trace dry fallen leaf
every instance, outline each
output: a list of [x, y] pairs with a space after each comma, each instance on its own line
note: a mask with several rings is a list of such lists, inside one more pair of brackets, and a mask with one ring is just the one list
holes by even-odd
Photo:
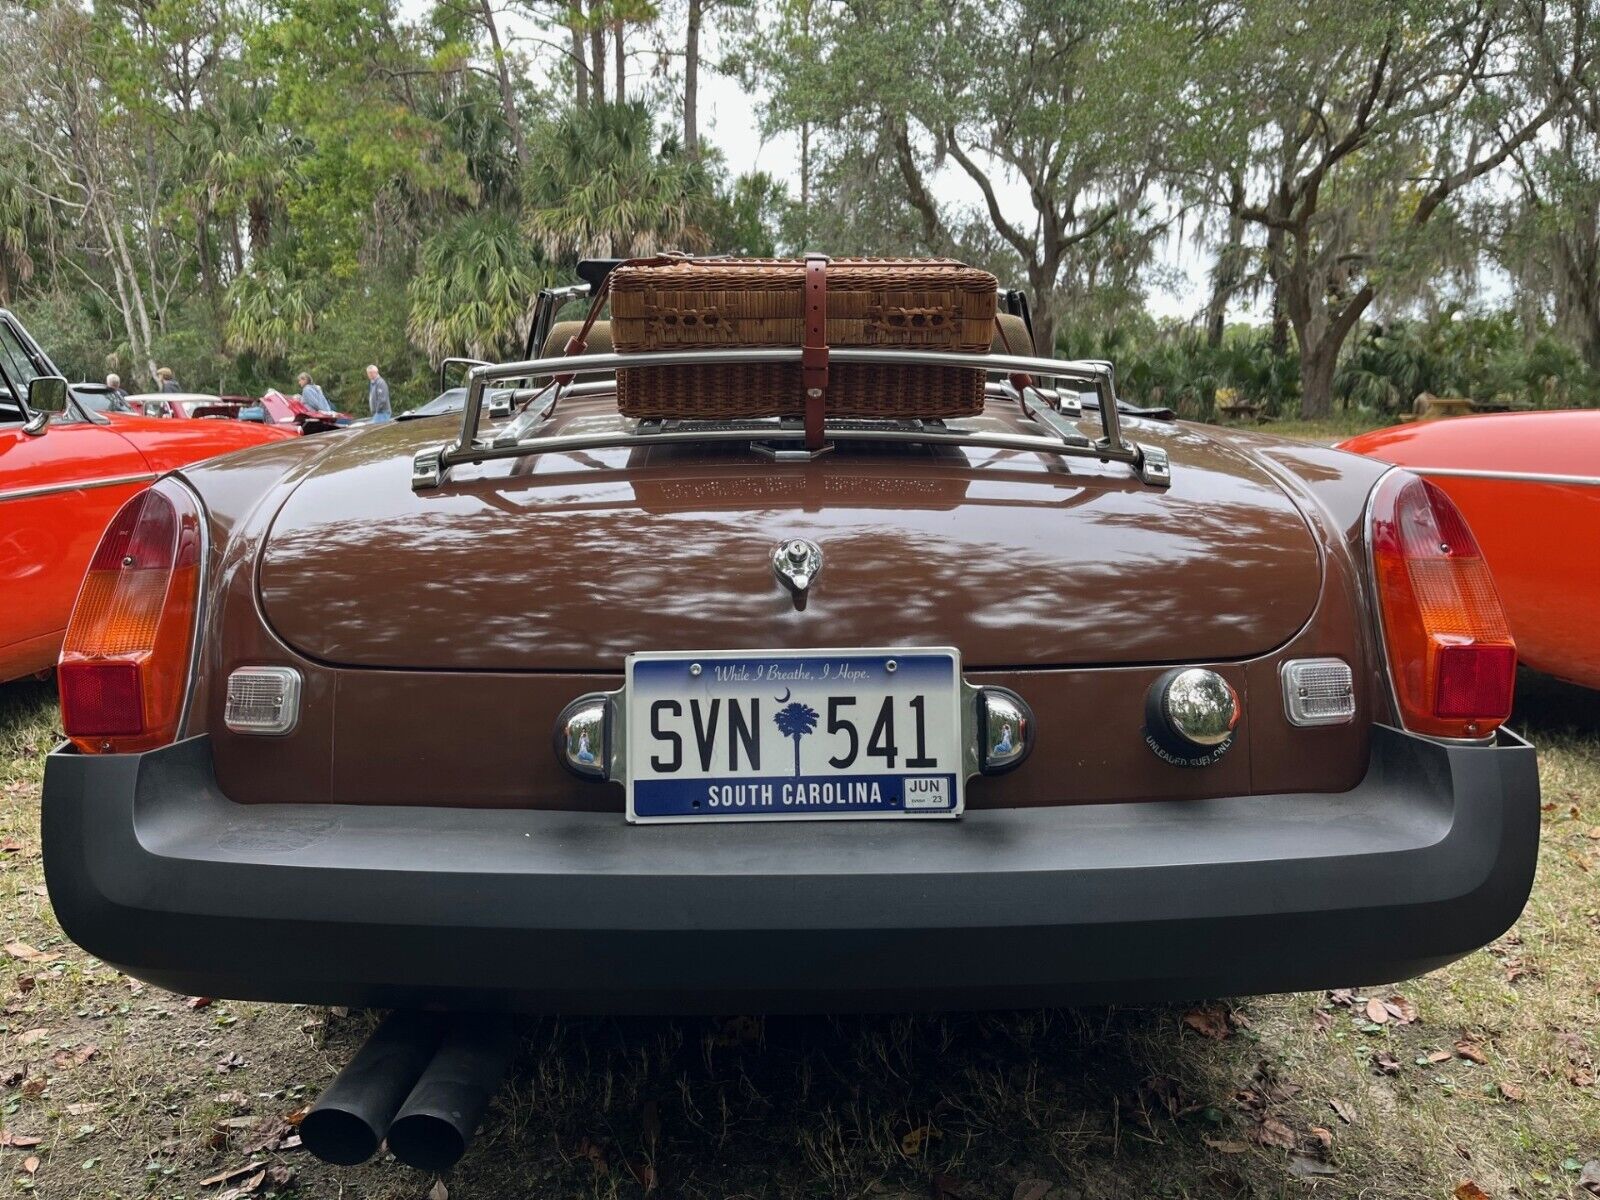
[[1426, 1057], [1429, 1062], [1436, 1065], [1451, 1061], [1455, 1056], [1451, 1051], [1441, 1050], [1437, 1050], [1429, 1053]]
[[1333, 989], [1328, 992], [1328, 999], [1334, 1004], [1345, 1007], [1353, 1007], [1355, 998], [1354, 989], [1349, 988]]
[[1298, 1142], [1292, 1129], [1277, 1118], [1266, 1116], [1255, 1130], [1256, 1140], [1263, 1144], [1285, 1149], [1293, 1149]]
[[646, 1194], [652, 1193], [658, 1185], [658, 1178], [655, 1166], [651, 1163], [642, 1159], [630, 1159], [627, 1163], [628, 1169], [636, 1181], [644, 1190]]
[[449, 1200], [449, 1191], [442, 1178], [438, 1178], [428, 1192], [427, 1200]]
[[1454, 1049], [1459, 1056], [1481, 1065], [1487, 1065], [1487, 1057], [1481, 1048], [1471, 1038], [1463, 1038], [1455, 1043]]
[[1401, 1069], [1401, 1065], [1394, 1055], [1387, 1051], [1380, 1051], [1372, 1056], [1372, 1063], [1381, 1074], [1392, 1075], [1398, 1074]]
[[1583, 1166], [1577, 1184], [1586, 1191], [1594, 1195], [1600, 1196], [1600, 1160], [1589, 1160]]
[[0, 1147], [27, 1149], [40, 1145], [42, 1141], [41, 1137], [15, 1134], [9, 1131], [0, 1132]]
[[1355, 1119], [1354, 1111], [1349, 1104], [1342, 1100], [1335, 1098], [1329, 1101], [1331, 1108], [1341, 1120], [1347, 1124], [1353, 1124]]
[[1325, 1127], [1319, 1126], [1311, 1126], [1308, 1131], [1325, 1149], [1330, 1148], [1334, 1139], [1332, 1131]]
[[30, 1155], [22, 1162], [22, 1169], [26, 1174], [31, 1175], [35, 1174], [38, 1170], [41, 1164], [41, 1159], [37, 1156]]
[[1524, 1098], [1523, 1089], [1517, 1085], [1508, 1081], [1501, 1081], [1498, 1085], [1498, 1090], [1505, 1099], [1514, 1102], [1521, 1102]]
[[1231, 1030], [1225, 1009], [1218, 1007], [1210, 1007], [1191, 1010], [1183, 1015], [1183, 1024], [1201, 1035], [1214, 1040], [1224, 1040], [1231, 1036]]
[[1291, 1174], [1300, 1178], [1312, 1178], [1332, 1176], [1337, 1173], [1336, 1168], [1331, 1164], [1308, 1155], [1298, 1153], [1290, 1155], [1289, 1168]]
[[1313, 1013], [1313, 1030], [1317, 1033], [1324, 1033], [1333, 1026], [1334, 1016], [1330, 1010], [1320, 1009]]
[[53, 957], [50, 953], [41, 951], [24, 942], [15, 941], [4, 944], [4, 950], [9, 956], [20, 961], [33, 962], [49, 959]]
[[1453, 1195], [1456, 1200], [1489, 1200], [1488, 1194], [1483, 1191], [1473, 1180], [1464, 1180], [1454, 1190]]
[[192, 1010], [199, 1010], [208, 1007], [214, 1003], [214, 998], [199, 996], [186, 998], [185, 1003], [186, 1007]]
[[261, 1169], [265, 1165], [259, 1161], [254, 1161], [248, 1164], [218, 1173], [201, 1180], [199, 1186], [208, 1187], [228, 1182], [243, 1177], [248, 1176], [253, 1172]]
[[1414, 1003], [1402, 995], [1397, 994], [1389, 997], [1384, 1003], [1386, 1011], [1393, 1020], [1401, 1024], [1408, 1024], [1415, 1023], [1419, 1018], [1419, 1011]]
[[907, 1157], [914, 1157], [920, 1153], [927, 1142], [943, 1136], [940, 1131], [929, 1125], [924, 1125], [911, 1130], [902, 1137], [900, 1147], [903, 1155]]
[[17, 1036], [18, 1045], [28, 1045], [38, 1042], [49, 1036], [49, 1029], [42, 1027], [27, 1030]]
[[1521, 978], [1537, 974], [1536, 970], [1519, 957], [1505, 959], [1503, 966], [1504, 977], [1507, 983], [1515, 983]]
[[1026, 1179], [1019, 1182], [1014, 1189], [1011, 1200], [1044, 1200], [1053, 1186], [1050, 1181], [1039, 1179]]
[[586, 1137], [581, 1140], [576, 1149], [576, 1153], [590, 1162], [594, 1175], [598, 1178], [609, 1174], [609, 1166], [605, 1150], [603, 1146]]
[[1376, 1024], [1385, 1024], [1390, 1018], [1390, 1014], [1382, 999], [1372, 998], [1366, 1002], [1365, 1011], [1368, 1020]]
[[1223, 1154], [1241, 1154], [1248, 1152], [1249, 1146], [1247, 1142], [1236, 1140], [1218, 1139], [1207, 1136], [1203, 1140], [1207, 1146]]

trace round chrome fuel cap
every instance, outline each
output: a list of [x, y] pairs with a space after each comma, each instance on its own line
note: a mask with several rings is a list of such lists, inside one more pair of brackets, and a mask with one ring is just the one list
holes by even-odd
[[1230, 747], [1242, 710], [1237, 692], [1223, 676], [1210, 669], [1194, 667], [1170, 670], [1154, 681], [1146, 702], [1146, 740], [1157, 754], [1179, 766], [1205, 766], [1216, 760]]

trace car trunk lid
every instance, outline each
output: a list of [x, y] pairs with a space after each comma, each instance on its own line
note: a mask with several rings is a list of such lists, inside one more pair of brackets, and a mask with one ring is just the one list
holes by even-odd
[[[441, 436], [431, 421], [375, 428], [330, 450], [281, 507], [261, 553], [258, 580], [265, 618], [287, 643], [314, 660], [354, 667], [514, 671], [613, 671], [631, 651], [954, 644], [971, 668], [1153, 663], [1253, 657], [1284, 643], [1310, 618], [1320, 589], [1320, 553], [1299, 511], [1257, 461], [1196, 427], [1130, 420], [1132, 436], [1167, 448], [1174, 466], [1169, 490], [1141, 485], [1124, 466], [986, 449], [855, 444], [809, 463], [775, 464], [739, 444], [603, 449], [460, 466], [440, 489], [415, 493], [410, 484], [410, 452]], [[773, 548], [794, 537], [817, 542], [825, 559], [802, 608], [773, 572]]]

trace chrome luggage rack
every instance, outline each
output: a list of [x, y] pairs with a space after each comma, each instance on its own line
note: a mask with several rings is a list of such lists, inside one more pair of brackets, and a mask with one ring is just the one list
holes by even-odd
[[[413, 460], [413, 490], [438, 489], [455, 466], [492, 460], [605, 448], [745, 441], [780, 461], [805, 461], [822, 452], [805, 449], [803, 422], [796, 418], [729, 420], [631, 420], [624, 417], [574, 433], [556, 432], [552, 417], [561, 397], [609, 391], [609, 385], [573, 384], [569, 377], [610, 373], [620, 368], [800, 362], [800, 347], [772, 347], [564, 356], [471, 367], [460, 432], [453, 442], [419, 451]], [[1010, 433], [965, 426], [958, 421], [829, 419], [823, 427], [828, 442], [900, 442], [1012, 450], [1127, 464], [1142, 483], [1162, 489], [1171, 485], [1170, 467], [1165, 449], [1124, 440], [1111, 363], [1097, 360], [1057, 360], [1009, 355], [967, 354], [897, 348], [830, 348], [829, 364], [889, 364], [964, 367], [1077, 384], [1096, 394], [1103, 437], [1091, 440], [1071, 422], [1082, 415], [1082, 403], [1036, 383], [1019, 391], [1008, 381], [989, 383], [988, 394], [1016, 402], [1039, 433]], [[517, 417], [488, 437], [480, 431], [485, 386], [498, 380], [550, 380], [530, 397]]]

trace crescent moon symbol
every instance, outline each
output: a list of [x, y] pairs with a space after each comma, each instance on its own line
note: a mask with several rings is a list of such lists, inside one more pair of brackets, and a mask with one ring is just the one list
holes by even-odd
[[775, 698], [777, 703], [785, 703], [789, 701], [792, 695], [792, 689], [786, 688], [784, 696]]

